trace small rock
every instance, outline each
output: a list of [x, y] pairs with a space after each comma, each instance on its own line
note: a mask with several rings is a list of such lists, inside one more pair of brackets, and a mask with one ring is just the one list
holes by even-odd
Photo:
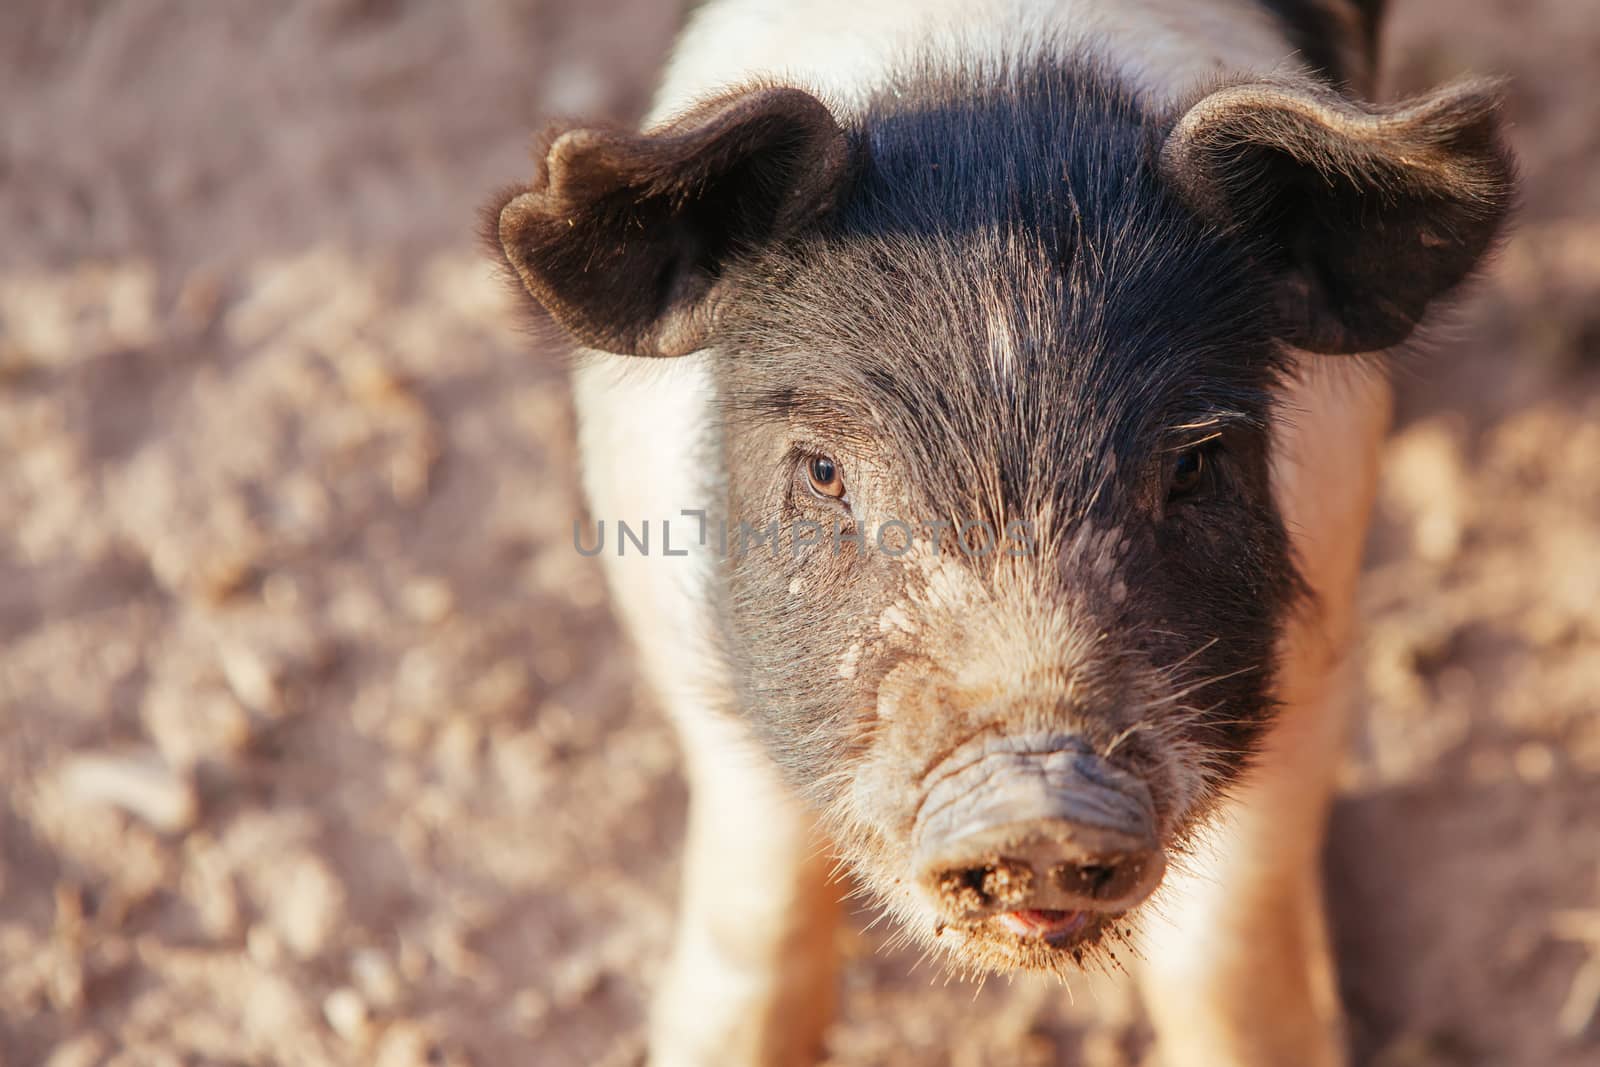
[[68, 1040], [56, 1046], [45, 1061], [44, 1067], [96, 1067], [104, 1061], [107, 1050], [104, 1040], [97, 1035], [89, 1034]]
[[447, 582], [438, 577], [419, 577], [408, 582], [401, 591], [401, 602], [407, 614], [417, 621], [426, 624], [436, 624], [445, 620], [454, 610], [455, 602], [454, 593]]
[[397, 1005], [401, 997], [401, 980], [387, 955], [378, 949], [362, 948], [354, 953], [351, 960], [351, 975], [356, 986], [367, 1000], [380, 1009], [391, 1009]]
[[423, 751], [433, 733], [428, 723], [415, 715], [397, 715], [384, 723], [381, 728], [381, 735], [385, 743], [402, 752], [414, 754]]
[[373, 406], [403, 404], [415, 398], [409, 383], [372, 352], [360, 352], [338, 361], [337, 368], [349, 393], [360, 402]]
[[426, 441], [421, 445], [410, 448], [394, 456], [389, 463], [388, 478], [391, 493], [396, 502], [402, 505], [413, 505], [425, 496], [429, 489], [434, 467], [438, 457], [436, 447]]
[[1556, 767], [1555, 755], [1549, 746], [1538, 742], [1529, 742], [1518, 747], [1513, 758], [1513, 765], [1518, 776], [1525, 782], [1531, 785], [1538, 785], [1546, 783], [1553, 777]]
[[607, 975], [600, 962], [594, 959], [578, 958], [556, 964], [550, 976], [550, 985], [554, 1004], [563, 1011], [572, 1010], [594, 997], [605, 984]]
[[110, 805], [124, 811], [163, 833], [180, 833], [195, 825], [199, 812], [198, 798], [192, 781], [169, 765], [154, 751], [138, 751], [121, 754], [96, 754], [75, 756], [62, 771], [62, 784], [68, 795], [77, 803]]
[[197, 333], [208, 329], [217, 321], [223, 300], [222, 282], [216, 273], [209, 271], [199, 271], [190, 274], [183, 282], [174, 304], [174, 314], [184, 329]]
[[292, 575], [280, 571], [276, 571], [263, 577], [260, 588], [262, 600], [271, 609], [282, 612], [290, 612], [298, 607], [303, 598], [299, 584]]
[[349, 987], [341, 987], [328, 994], [323, 1003], [323, 1014], [331, 1028], [341, 1037], [352, 1044], [365, 1045], [372, 1037], [372, 1018], [367, 1004], [359, 992]]
[[548, 997], [541, 990], [530, 988], [518, 993], [512, 1000], [511, 1009], [513, 1016], [526, 1031], [537, 1034], [552, 1013], [553, 1007]]
[[254, 553], [243, 551], [230, 551], [206, 558], [197, 564], [191, 565], [187, 572], [187, 579], [201, 599], [212, 604], [220, 604], [241, 593], [260, 571], [260, 560]]
[[75, 1013], [84, 1008], [87, 982], [82, 961], [76, 954], [63, 949], [57, 951], [54, 955], [46, 989], [48, 1000], [53, 1010], [59, 1013]]
[[172, 1051], [150, 1044], [142, 1043], [136, 1046], [124, 1048], [116, 1053], [104, 1063], [104, 1067], [185, 1067], [183, 1061]]
[[243, 645], [225, 644], [219, 649], [220, 663], [225, 679], [241, 703], [254, 712], [271, 717], [279, 715], [283, 708], [280, 680], [277, 673], [259, 653]]
[[233, 695], [218, 688], [198, 689], [189, 687], [157, 686], [150, 690], [141, 706], [141, 715], [145, 729], [169, 765], [189, 770], [208, 760], [229, 764], [240, 758], [254, 742], [252, 720]]
[[424, 1025], [410, 1020], [396, 1021], [386, 1028], [373, 1057], [374, 1067], [455, 1067], [468, 1063], [461, 1055], [448, 1052]]
[[483, 718], [514, 715], [523, 711], [531, 700], [532, 682], [527, 665], [517, 658], [507, 658], [498, 662], [473, 684], [469, 692], [468, 707], [472, 714]]
[[364, 634], [380, 624], [384, 617], [384, 606], [369, 589], [361, 585], [352, 585], [338, 591], [334, 596], [328, 608], [328, 617], [336, 628], [353, 634]]
[[551, 745], [536, 732], [529, 730], [505, 737], [490, 747], [494, 768], [516, 807], [530, 809], [542, 800], [554, 781], [555, 769]]
[[577, 665], [576, 659], [568, 649], [552, 644], [537, 651], [533, 658], [534, 668], [543, 682], [552, 687], [560, 685], [571, 679]]
[[1387, 458], [1381, 491], [1387, 506], [1406, 518], [1410, 525], [1414, 549], [1423, 559], [1443, 564], [1457, 557], [1463, 544], [1470, 516], [1468, 482], [1464, 464], [1465, 434], [1461, 427], [1451, 420], [1437, 419], [1410, 428], [1393, 439]]
[[265, 925], [257, 923], [251, 926], [246, 932], [246, 952], [249, 958], [264, 968], [271, 969], [281, 962], [283, 955], [282, 942], [277, 933]]
[[301, 959], [311, 959], [322, 953], [342, 920], [344, 909], [344, 892], [341, 884], [320, 858], [307, 854], [290, 861], [271, 904], [275, 928], [289, 948]]
[[406, 980], [414, 983], [422, 981], [429, 973], [431, 960], [426, 948], [414, 938], [401, 935], [398, 956], [399, 971]]
[[[180, 890], [194, 909], [201, 928], [208, 937], [218, 941], [236, 937], [243, 923], [238, 894], [232, 874], [213, 842], [209, 847], [190, 849], [181, 877]], [[187, 840], [191, 844], [206, 835], [196, 833]]]
[[434, 744], [434, 755], [445, 777], [463, 787], [468, 787], [480, 777], [480, 756], [483, 746], [483, 733], [477, 724], [465, 718], [455, 718], [448, 721], [439, 732]]
[[55, 920], [55, 935], [69, 944], [81, 944], [85, 925], [85, 895], [82, 887], [72, 882], [60, 881], [54, 886]]

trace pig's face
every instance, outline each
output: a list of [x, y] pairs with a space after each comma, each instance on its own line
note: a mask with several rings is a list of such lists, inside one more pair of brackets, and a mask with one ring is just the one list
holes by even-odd
[[752, 716], [772, 752], [827, 812], [856, 870], [914, 928], [990, 966], [1051, 966], [1098, 939], [1157, 883], [1165, 859], [1241, 766], [1271, 708], [1274, 639], [1297, 582], [1267, 477], [1271, 392], [1283, 358], [1271, 334], [1270, 280], [1248, 244], [1205, 226], [1160, 179], [1143, 118], [1132, 102], [1094, 83], [1043, 77], [1025, 95], [901, 93], [918, 104], [870, 116], [868, 148], [848, 196], [823, 227], [756, 258], [731, 306], [717, 366], [730, 522], [781, 530], [780, 544], [731, 553], [725, 564], [724, 633]]
[[[1272, 714], [1275, 641], [1300, 587], [1268, 477], [1274, 387], [1288, 370], [1284, 344], [1338, 354], [1402, 341], [1427, 303], [1466, 275], [1504, 214], [1509, 175], [1483, 91], [1461, 88], [1379, 118], [1332, 98], [1259, 85], [1219, 91], [1179, 116], [1152, 116], [1103, 77], [1054, 63], [992, 76], [927, 72], [909, 78], [849, 131], [794, 89], [736, 94], [652, 137], [577, 130], [553, 142], [540, 183], [499, 212], [499, 238], [524, 283], [581, 341], [618, 351], [665, 355], [711, 347], [717, 384], [716, 477], [734, 544], [715, 585], [723, 640], [744, 711], [773, 756], [827, 817], [847, 861], [913, 932], [977, 967], [1056, 969], [1116, 935], [1246, 760]], [[738, 535], [777, 529], [776, 545]]]

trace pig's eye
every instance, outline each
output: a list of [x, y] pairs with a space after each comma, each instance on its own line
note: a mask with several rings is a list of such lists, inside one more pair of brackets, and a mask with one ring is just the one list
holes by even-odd
[[1168, 501], [1173, 502], [1193, 495], [1201, 489], [1207, 477], [1207, 456], [1203, 449], [1199, 447], [1186, 449], [1176, 454], [1171, 463], [1168, 484]]
[[838, 500], [844, 498], [846, 490], [840, 469], [835, 461], [830, 457], [822, 455], [813, 455], [806, 460], [806, 471], [810, 488], [819, 496]]

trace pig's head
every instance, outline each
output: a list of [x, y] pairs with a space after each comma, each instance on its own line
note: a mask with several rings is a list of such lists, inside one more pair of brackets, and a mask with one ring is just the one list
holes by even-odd
[[1511, 199], [1511, 165], [1497, 137], [1493, 92], [1470, 83], [1386, 109], [1363, 106], [1306, 85], [1244, 84], [1217, 89], [1174, 111], [1156, 110], [1082, 65], [1026, 64], [994, 72], [927, 70], [908, 76], [849, 124], [800, 89], [763, 87], [726, 94], [648, 133], [570, 127], [551, 138], [535, 183], [496, 207], [495, 239], [526, 288], [582, 346], [641, 357], [708, 351], [717, 394], [704, 445], [677, 444], [713, 485], [729, 526], [778, 531], [777, 543], [728, 553], [714, 580], [722, 643], [753, 731], [827, 819], [855, 872], [914, 932], [971, 967], [1057, 969], [1117, 935], [1246, 764], [1274, 709], [1275, 647], [1304, 594], [1269, 475], [1275, 391], [1300, 360], [1345, 358], [1404, 342], [1428, 306], [1464, 279], [1493, 240]]

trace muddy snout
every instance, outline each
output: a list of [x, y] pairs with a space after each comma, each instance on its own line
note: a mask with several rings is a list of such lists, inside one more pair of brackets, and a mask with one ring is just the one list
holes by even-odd
[[1052, 735], [1009, 737], [988, 735], [947, 757], [930, 775], [914, 831], [917, 878], [924, 889], [949, 918], [969, 921], [1007, 913], [1123, 912], [1137, 905], [1158, 886], [1165, 869], [1150, 792], [1140, 779], [1105, 762], [1076, 737]]

